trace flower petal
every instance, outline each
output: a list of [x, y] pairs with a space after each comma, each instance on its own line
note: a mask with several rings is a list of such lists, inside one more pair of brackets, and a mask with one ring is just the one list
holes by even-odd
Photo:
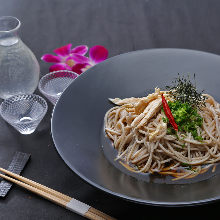
[[93, 63], [96, 63], [94, 64], [104, 61], [106, 58], [107, 60], [108, 54], [108, 50], [104, 47], [100, 45], [95, 45], [97, 46], [93, 46], [91, 49], [90, 47], [89, 56]]
[[80, 54], [81, 55], [85, 55], [87, 53], [88, 49], [87, 45], [80, 45], [76, 47], [71, 50], [71, 53]]
[[55, 56], [51, 54], [46, 54], [42, 56], [41, 59], [46, 62], [57, 63], [61, 62], [61, 58], [57, 56]]
[[53, 65], [49, 68], [50, 73], [51, 72], [59, 70], [71, 70], [71, 67], [64, 63], [58, 63]]
[[89, 63], [90, 59], [87, 57], [77, 54], [71, 54], [71, 56], [70, 56], [65, 60], [71, 59], [75, 61], [77, 63]]
[[75, 64], [72, 68], [72, 71], [77, 73], [80, 74], [86, 70], [87, 68], [91, 67], [91, 65], [87, 63], [79, 63]]
[[67, 44], [69, 45], [66, 45], [62, 47], [55, 49], [54, 52], [55, 53], [60, 56], [66, 56], [70, 54], [71, 52], [71, 48], [72, 44]]

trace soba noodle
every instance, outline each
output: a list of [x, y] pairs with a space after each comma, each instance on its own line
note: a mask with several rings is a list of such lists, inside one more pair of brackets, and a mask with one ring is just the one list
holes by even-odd
[[[207, 98], [205, 102], [205, 106], [197, 111], [203, 119], [202, 127], [197, 127], [197, 133], [202, 137], [203, 141], [199, 141], [194, 139], [191, 133], [184, 133], [178, 131], [176, 135], [167, 134], [167, 123], [163, 122], [164, 113], [161, 109], [162, 103], [161, 93], [168, 100], [170, 99], [166, 91], [161, 91], [157, 87], [154, 93], [150, 94], [146, 97], [141, 98], [109, 99], [117, 106], [110, 109], [105, 116], [105, 131], [107, 135], [113, 142], [114, 147], [118, 150], [117, 158], [122, 160], [125, 167], [135, 172], [142, 172], [157, 173], [174, 176], [176, 180], [183, 178], [190, 178], [206, 171], [211, 166], [216, 164], [220, 159], [220, 104], [215, 101], [210, 95], [204, 94]], [[193, 167], [195, 169], [183, 169], [183, 163]]]

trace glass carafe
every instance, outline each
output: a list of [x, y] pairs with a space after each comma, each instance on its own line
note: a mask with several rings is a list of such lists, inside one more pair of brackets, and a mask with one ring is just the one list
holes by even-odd
[[0, 98], [5, 99], [18, 94], [32, 94], [35, 90], [38, 84], [40, 68], [38, 62], [36, 58], [29, 48], [22, 42], [18, 35], [18, 31], [20, 27], [20, 22], [17, 18], [9, 16], [0, 17]]

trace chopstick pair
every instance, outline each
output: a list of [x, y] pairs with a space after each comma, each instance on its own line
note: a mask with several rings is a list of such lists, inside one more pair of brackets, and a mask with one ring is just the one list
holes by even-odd
[[68, 196], [52, 189], [38, 183], [26, 178], [9, 171], [2, 168], [0, 168], [0, 172], [5, 173], [3, 174], [0, 173], [0, 177], [1, 177], [20, 186], [49, 200], [61, 206], [87, 218], [93, 220], [113, 220], [115, 219], [102, 212], [86, 204]]

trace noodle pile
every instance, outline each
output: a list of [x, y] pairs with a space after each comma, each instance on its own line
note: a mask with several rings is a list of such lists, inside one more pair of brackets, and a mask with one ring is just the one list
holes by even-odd
[[[167, 100], [171, 99], [166, 91], [161, 91], [157, 87], [154, 93], [150, 94], [146, 97], [141, 98], [109, 99], [117, 106], [110, 109], [105, 116], [105, 131], [107, 135], [113, 142], [114, 147], [118, 152], [117, 159], [124, 161], [123, 165], [130, 170], [136, 172], [142, 172], [157, 173], [174, 176], [176, 180], [184, 178], [190, 178], [206, 171], [217, 162], [220, 160], [220, 104], [215, 101], [210, 95], [204, 94], [207, 98], [205, 102], [205, 106], [197, 111], [203, 119], [202, 127], [197, 127], [197, 133], [203, 138], [203, 142], [194, 139], [191, 133], [182, 133], [178, 131], [176, 135], [171, 135], [167, 134], [167, 123], [163, 122], [164, 113], [161, 109], [162, 103], [161, 93]], [[188, 168], [184, 168], [183, 164], [187, 164]]]

